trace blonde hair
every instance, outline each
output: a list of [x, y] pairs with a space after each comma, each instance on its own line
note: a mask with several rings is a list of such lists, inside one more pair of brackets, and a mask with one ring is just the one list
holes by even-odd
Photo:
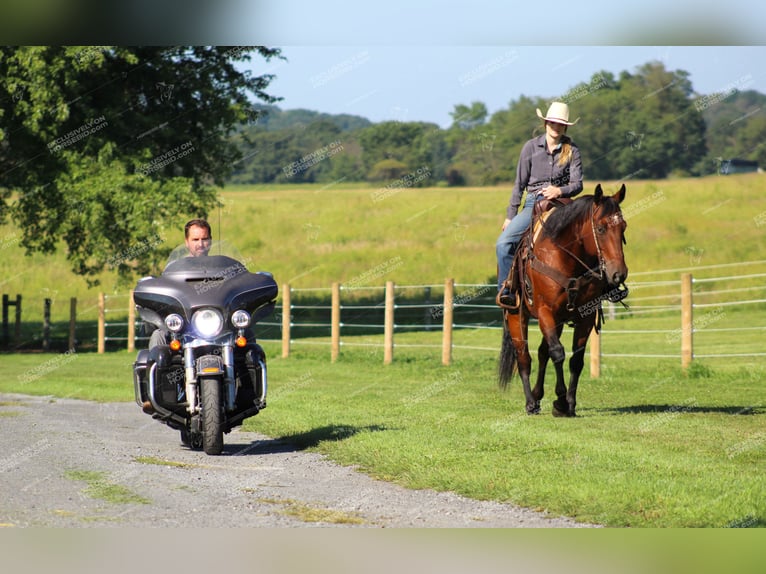
[[567, 135], [561, 137], [561, 152], [558, 164], [561, 166], [566, 165], [571, 160], [572, 152], [571, 140]]

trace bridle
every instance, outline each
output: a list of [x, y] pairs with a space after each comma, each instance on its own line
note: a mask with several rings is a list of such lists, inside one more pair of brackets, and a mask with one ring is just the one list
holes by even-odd
[[[606, 271], [606, 262], [599, 242], [595, 224], [596, 203], [591, 206], [590, 219], [590, 225], [596, 249], [598, 261], [598, 273], [573, 252], [555, 241], [556, 248], [567, 254], [585, 268], [586, 272], [578, 277], [567, 277], [561, 272], [542, 262], [530, 250], [530, 267], [550, 277], [563, 287], [568, 296], [567, 309], [570, 311], [574, 310], [574, 302], [579, 291], [584, 285], [595, 280], [603, 285], [607, 284]], [[628, 289], [622, 283], [623, 289], [619, 287], [604, 294], [603, 297], [613, 302], [621, 302], [628, 296]], [[546, 225], [543, 220], [542, 225]]]
[[605, 278], [606, 272], [606, 264], [601, 247], [599, 243], [595, 227], [595, 215], [596, 207], [595, 203], [591, 207], [590, 220], [593, 237], [596, 248], [599, 263], [598, 266], [598, 274], [595, 273], [593, 268], [586, 264], [583, 260], [570, 250], [563, 246], [555, 242], [556, 248], [566, 253], [583, 266], [586, 270], [585, 276], [589, 276], [602, 282]]

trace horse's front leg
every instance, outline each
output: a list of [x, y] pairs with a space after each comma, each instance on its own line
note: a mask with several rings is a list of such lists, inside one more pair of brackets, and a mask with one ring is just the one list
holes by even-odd
[[563, 323], [557, 323], [551, 313], [540, 313], [538, 318], [540, 327], [547, 345], [549, 355], [555, 369], [556, 377], [556, 383], [555, 390], [557, 398], [553, 403], [553, 416], [566, 416], [568, 409], [566, 398], [567, 390], [564, 378], [563, 364], [565, 359], [565, 351], [563, 346], [560, 341], [560, 337], [563, 329]]
[[584, 357], [587, 342], [595, 322], [591, 320], [576, 324], [574, 331], [573, 338], [572, 355], [569, 362], [570, 378], [569, 387], [566, 395], [566, 399], [568, 407], [568, 416], [575, 416], [577, 388], [580, 376], [584, 366]]

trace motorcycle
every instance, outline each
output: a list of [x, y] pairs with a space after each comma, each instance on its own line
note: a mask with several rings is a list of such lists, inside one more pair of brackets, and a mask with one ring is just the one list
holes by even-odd
[[273, 312], [279, 287], [269, 272], [250, 273], [236, 250], [224, 242], [214, 242], [207, 256], [191, 257], [183, 244], [173, 251], [160, 277], [146, 277], [138, 281], [133, 296], [137, 311], [144, 323], [162, 330], [165, 342], [139, 351], [133, 366], [135, 399], [143, 411], [162, 423], [179, 431], [184, 445], [212, 456], [223, 452], [223, 436], [266, 407], [267, 373], [265, 352], [255, 340], [253, 326]]

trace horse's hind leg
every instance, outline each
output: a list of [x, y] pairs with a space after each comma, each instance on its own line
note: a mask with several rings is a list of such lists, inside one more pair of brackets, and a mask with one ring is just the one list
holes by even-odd
[[549, 360], [549, 349], [548, 342], [544, 336], [538, 349], [538, 371], [536, 384], [532, 391], [532, 395], [535, 400], [539, 412], [540, 402], [544, 396], [544, 382], [547, 364]]
[[532, 361], [528, 345], [528, 324], [529, 318], [523, 309], [517, 314], [506, 314], [506, 322], [516, 353], [517, 366], [519, 375], [521, 379], [525, 397], [525, 407], [528, 414], [539, 414], [539, 401], [535, 400], [531, 390], [530, 379]]

